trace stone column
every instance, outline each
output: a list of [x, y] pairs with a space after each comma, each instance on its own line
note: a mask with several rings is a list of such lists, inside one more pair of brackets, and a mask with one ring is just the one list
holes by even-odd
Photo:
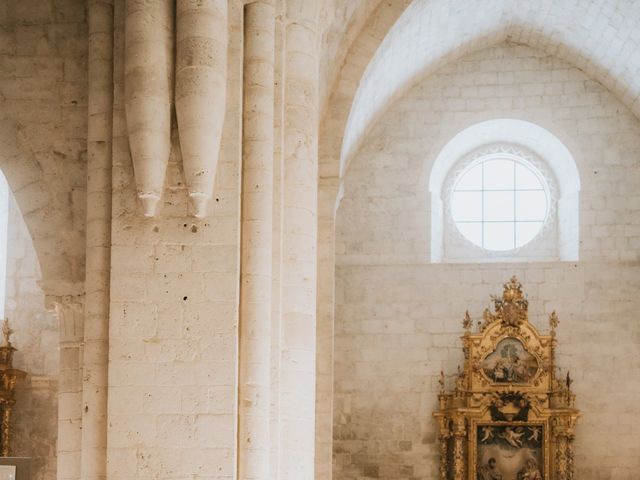
[[310, 480], [314, 479], [315, 423], [317, 239], [318, 113], [318, 59], [317, 10], [320, 2], [309, 0], [288, 0], [286, 4], [285, 55], [283, 208], [282, 212], [281, 335], [280, 380], [279, 388], [280, 426], [279, 478], [285, 480]]
[[243, 135], [242, 237], [239, 350], [239, 387], [238, 480], [270, 480], [270, 408], [272, 248], [272, 230], [274, 135], [274, 7], [266, 1], [256, 1], [244, 6], [244, 74]]
[[83, 367], [83, 407], [81, 473], [84, 480], [106, 479], [107, 413], [109, 302], [110, 298], [111, 191], [111, 154], [113, 87], [113, 0], [90, 0], [89, 4], [88, 113], [87, 215], [86, 235], [85, 311]]
[[284, 141], [284, 48], [285, 42], [284, 1], [276, 0], [275, 5], [275, 16], [274, 103], [274, 178], [272, 230], [272, 285], [271, 296], [272, 300], [271, 343], [271, 372], [270, 401], [271, 405], [270, 440], [270, 463], [271, 479], [279, 479], [279, 474], [280, 404], [279, 385], [280, 381], [281, 307], [281, 295], [282, 285], [281, 280], [282, 258], [282, 217], [283, 213], [282, 204]]
[[316, 363], [317, 367], [316, 386], [316, 417], [315, 480], [332, 480], [333, 441], [333, 376], [334, 354], [334, 319], [335, 297], [335, 221], [336, 203], [340, 187], [339, 179], [335, 177], [320, 178], [319, 185], [318, 212], [318, 276], [317, 309], [317, 346]]
[[58, 397], [57, 478], [59, 480], [76, 480], [81, 478], [82, 396], [82, 361], [83, 323], [83, 305], [81, 297], [71, 296], [47, 298], [48, 305], [53, 309], [59, 322], [60, 340], [60, 373]]

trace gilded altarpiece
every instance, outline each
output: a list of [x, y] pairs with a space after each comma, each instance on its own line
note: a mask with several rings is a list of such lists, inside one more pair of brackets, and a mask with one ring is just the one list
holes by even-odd
[[575, 396], [572, 392], [570, 374], [559, 376], [555, 365], [556, 331], [559, 321], [555, 312], [550, 315], [550, 334], [541, 335], [528, 319], [528, 302], [523, 293], [522, 286], [515, 277], [505, 284], [502, 297], [492, 297], [495, 311], [485, 310], [483, 320], [474, 325], [467, 311], [463, 324], [464, 329], [463, 342], [464, 365], [455, 375], [455, 384], [451, 390], [446, 389], [444, 372], [440, 379], [439, 410], [434, 413], [439, 426], [440, 464], [439, 479], [444, 480], [573, 480], [573, 451], [574, 429], [579, 413], [575, 406]]

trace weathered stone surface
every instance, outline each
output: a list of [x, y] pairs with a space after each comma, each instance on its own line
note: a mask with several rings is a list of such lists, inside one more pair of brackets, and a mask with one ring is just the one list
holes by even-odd
[[[562, 314], [560, 363], [572, 369], [586, 421], [580, 424], [577, 465], [580, 478], [636, 479], [638, 438], [630, 426], [636, 417], [638, 333], [635, 323], [640, 214], [638, 210], [638, 74], [637, 1], [613, 0], [470, 1], [452, 8], [450, 0], [262, 0], [274, 9], [259, 20], [275, 21], [274, 53], [252, 60], [243, 53], [243, 1], [162, 2], [170, 18], [176, 8], [228, 6], [227, 26], [214, 32], [202, 15], [185, 15], [181, 27], [165, 21], [158, 41], [144, 43], [138, 34], [158, 26], [144, 11], [159, 0], [0, 0], [0, 162], [28, 229], [10, 245], [10, 316], [21, 320], [16, 333], [20, 364], [33, 375], [18, 391], [27, 416], [16, 416], [16, 450], [37, 457], [37, 479], [105, 479], [141, 478], [219, 480], [237, 477], [239, 414], [261, 406], [252, 395], [269, 393], [269, 411], [246, 432], [245, 457], [261, 459], [245, 470], [266, 479], [336, 479], [431, 479], [437, 461], [430, 417], [439, 369], [456, 370], [460, 317], [466, 308], [480, 313], [489, 294], [514, 272], [523, 278], [538, 322], [554, 307]], [[438, 150], [458, 131], [481, 120], [507, 116], [529, 119], [553, 131], [570, 149], [581, 173], [579, 263], [430, 264], [429, 196], [422, 183]], [[220, 115], [219, 161], [214, 185], [204, 185], [202, 193], [214, 192], [202, 219], [193, 220], [182, 155], [197, 143], [178, 127], [169, 102], [189, 98], [194, 116], [215, 109]], [[131, 133], [143, 135], [155, 122], [164, 132], [146, 145], [167, 155], [141, 175], [154, 177], [160, 205], [155, 219], [142, 219], [131, 155]], [[152, 91], [145, 120], [125, 119], [125, 76], [130, 99]], [[249, 321], [271, 312], [270, 328], [238, 330], [241, 304]], [[403, 47], [391, 41], [409, 31], [413, 18], [423, 18], [417, 40]], [[104, 385], [108, 366], [108, 450], [104, 459]], [[550, 228], [538, 251], [553, 259], [554, 230]], [[261, 358], [243, 372], [241, 344]], [[139, 25], [124, 42], [126, 8]], [[603, 383], [617, 390], [615, 403], [601, 396]], [[111, 9], [114, 17], [88, 15], [90, 7]], [[195, 66], [227, 71], [227, 75], [191, 72]], [[243, 154], [261, 168], [242, 172]], [[273, 177], [273, 200], [266, 195], [264, 175]], [[410, 2], [415, 14], [392, 26]], [[216, 83], [218, 96], [197, 102]], [[44, 297], [57, 311], [56, 321], [44, 308]], [[347, 155], [340, 164], [347, 123]], [[263, 145], [273, 136], [273, 152]], [[616, 344], [614, 354], [601, 344]]]
[[[640, 176], [636, 165], [640, 125], [634, 115], [600, 84], [566, 62], [529, 47], [507, 43], [466, 56], [422, 80], [395, 103], [378, 122], [348, 170], [336, 223], [336, 313], [334, 421], [334, 478], [367, 478], [377, 470], [378, 478], [400, 479], [409, 464], [415, 478], [437, 477], [436, 426], [430, 414], [436, 408], [439, 371], [454, 372], [461, 359], [461, 320], [466, 309], [478, 320], [492, 292], [498, 293], [503, 282], [515, 274], [523, 282], [529, 295], [530, 309], [536, 325], [546, 329], [546, 318], [555, 308], [561, 316], [558, 365], [576, 376], [575, 388], [584, 417], [577, 430], [576, 475], [581, 478], [600, 476], [632, 479], [639, 460], [631, 452], [640, 448], [640, 435], [624, 426], [640, 414], [635, 399], [637, 386], [627, 380], [640, 374], [632, 359], [639, 356], [635, 313], [640, 307], [635, 290], [640, 279], [635, 248], [639, 205], [635, 192]], [[462, 264], [430, 264], [430, 198], [425, 180], [441, 147], [460, 130], [486, 118], [519, 118], [538, 123], [557, 133], [573, 152], [581, 175], [580, 208], [580, 262], [536, 262], [536, 255], [558, 239], [551, 228], [531, 249], [517, 253], [533, 263], [486, 263], [477, 257]], [[600, 454], [616, 441], [626, 445], [613, 456]], [[466, 245], [451, 235], [444, 237], [449, 246], [464, 249]], [[611, 418], [626, 418], [621, 424]]]

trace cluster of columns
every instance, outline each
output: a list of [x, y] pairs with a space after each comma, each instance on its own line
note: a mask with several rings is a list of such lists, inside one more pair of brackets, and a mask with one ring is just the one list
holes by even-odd
[[[318, 165], [318, 2], [309, 0], [258, 0], [244, 4], [241, 234], [238, 382], [237, 476], [238, 480], [261, 479], [310, 480], [314, 478], [315, 434]], [[154, 215], [163, 189], [165, 172], [170, 152], [171, 104], [175, 102], [186, 182], [196, 215], [206, 215], [204, 203], [211, 194], [225, 110], [227, 47], [226, 0], [197, 2], [161, 0], [125, 0], [125, 107], [129, 140], [138, 194], [146, 216]], [[89, 0], [89, 88], [86, 293], [84, 301], [84, 331], [76, 353], [82, 357], [82, 380], [76, 388], [81, 397], [82, 428], [66, 436], [80, 454], [77, 471], [59, 478], [105, 479], [107, 475], [107, 436], [109, 304], [111, 220], [111, 150], [113, 111], [113, 46], [114, 0]], [[175, 67], [173, 61], [174, 34], [177, 49]], [[274, 354], [272, 338], [278, 337], [278, 347]], [[282, 84], [279, 97], [274, 88]], [[272, 311], [280, 313], [274, 322]], [[276, 279], [273, 264], [278, 264]], [[276, 143], [274, 129], [280, 134]]]
[[274, 176], [274, 89], [275, 21], [273, 4], [263, 2], [246, 4], [244, 11], [244, 33], [242, 163], [241, 292], [239, 343], [240, 361], [239, 368], [238, 479], [269, 479], [271, 421], [270, 417], [271, 377], [271, 315], [273, 186]]
[[[283, 23], [278, 30], [285, 40], [276, 43], [274, 2], [263, 0], [247, 3], [244, 12], [244, 71], [242, 231], [239, 381], [238, 480], [270, 479], [275, 471], [278, 479], [314, 479], [315, 433], [317, 231], [318, 45], [317, 27], [318, 1], [290, 0], [283, 5]], [[278, 299], [272, 292], [273, 233], [273, 184], [275, 171], [279, 172], [280, 210], [280, 258]], [[284, 85], [282, 104], [282, 162], [279, 169], [274, 169], [274, 103], [274, 83], [277, 77]], [[271, 314], [274, 301], [279, 301], [278, 359], [271, 356]], [[283, 46], [281, 71], [275, 72], [276, 44]], [[271, 374], [275, 362], [278, 366], [277, 389]], [[277, 443], [277, 455], [272, 456], [273, 442]], [[273, 402], [278, 406], [274, 422]]]

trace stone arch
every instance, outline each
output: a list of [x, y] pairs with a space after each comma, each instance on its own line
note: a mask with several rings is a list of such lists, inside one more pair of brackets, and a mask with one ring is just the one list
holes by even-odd
[[[635, 112], [640, 112], [640, 81], [634, 79], [634, 72], [640, 69], [640, 55], [633, 59], [640, 37], [635, 30], [640, 14], [623, 17], [616, 9], [617, 0], [606, 0], [596, 5], [563, 1], [543, 0], [532, 6], [524, 0], [509, 2], [502, 0], [483, 1], [473, 0], [462, 7], [452, 7], [448, 0], [385, 0], [371, 13], [361, 31], [349, 46], [346, 56], [338, 56], [342, 65], [335, 81], [328, 74], [328, 99], [322, 110], [319, 135], [318, 262], [318, 348], [317, 420], [318, 427], [316, 471], [318, 478], [330, 478], [325, 471], [330, 459], [331, 426], [327, 419], [331, 419], [332, 346], [334, 295], [334, 219], [340, 196], [341, 182], [350, 158], [354, 155], [369, 129], [386, 109], [415, 83], [448, 63], [475, 51], [492, 46], [506, 40], [527, 44], [559, 57], [580, 68], [607, 87]], [[619, 52], [615, 58], [606, 56], [611, 51]], [[395, 68], [403, 63], [407, 71]]]
[[46, 295], [66, 295], [80, 292], [78, 279], [83, 275], [78, 261], [70, 261], [67, 255], [67, 244], [75, 239], [70, 238], [70, 200], [64, 197], [61, 192], [56, 192], [57, 183], [51, 175], [46, 173], [41, 163], [20, 144], [21, 135], [19, 126], [9, 121], [2, 121], [0, 125], [0, 168], [6, 179], [31, 236], [41, 269], [42, 277], [42, 287]]
[[445, 64], [472, 52], [506, 40], [527, 44], [563, 59], [581, 69], [608, 88], [638, 116], [640, 112], [640, 81], [634, 73], [640, 69], [640, 55], [635, 55], [640, 39], [634, 26], [640, 19], [640, 9], [631, 9], [634, 14], [623, 16], [616, 9], [617, 1], [609, 0], [595, 4], [544, 1], [536, 3], [535, 7], [522, 0], [513, 2], [495, 1], [490, 3], [473, 0], [460, 9], [452, 9], [450, 2], [443, 0], [415, 0], [406, 10], [391, 29], [369, 63], [354, 97], [341, 146], [339, 173], [343, 176], [353, 155], [376, 120], [392, 103], [417, 81]]
[[319, 159], [319, 173], [321, 179], [338, 177], [339, 173], [337, 168], [342, 140], [347, 120], [354, 96], [365, 69], [389, 30], [412, 0], [398, 0], [396, 1], [382, 1], [367, 19], [366, 23], [350, 45], [344, 57], [340, 71], [335, 75], [329, 75], [331, 86], [328, 98], [322, 112], [322, 116], [320, 124]]
[[372, 1], [361, 3], [358, 8], [362, 11], [353, 13], [355, 20], [340, 46], [335, 64], [339, 65], [339, 71], [328, 71], [324, 79], [327, 93], [320, 96], [323, 104], [319, 135], [318, 251], [317, 336], [316, 425], [316, 444], [315, 479], [328, 480], [332, 478], [333, 434], [333, 404], [334, 270], [333, 226], [339, 182], [339, 155], [343, 135], [352, 100], [366, 66], [387, 33], [411, 0], [382, 0], [371, 10]]
[[[1, 287], [0, 318], [8, 318], [12, 329], [12, 343], [17, 349], [13, 357], [13, 366], [28, 373], [27, 377], [18, 381], [15, 392], [17, 401], [13, 419], [12, 448], [16, 455], [32, 457], [34, 474], [41, 476], [55, 475], [56, 465], [55, 449], [58, 425], [58, 389], [61, 366], [58, 319], [53, 313], [43, 288], [41, 263], [32, 234], [21, 209], [32, 208], [34, 199], [22, 196], [22, 207], [18, 205], [18, 198], [12, 192], [0, 167], [0, 190], [3, 197], [0, 201], [2, 222], [0, 236], [4, 237], [0, 243], [0, 263]], [[30, 171], [22, 171], [19, 166], [15, 170], [8, 169], [15, 182], [29, 177]], [[5, 148], [2, 156], [3, 160], [20, 158], [8, 154]], [[25, 190], [30, 195], [39, 194], [38, 190]]]

